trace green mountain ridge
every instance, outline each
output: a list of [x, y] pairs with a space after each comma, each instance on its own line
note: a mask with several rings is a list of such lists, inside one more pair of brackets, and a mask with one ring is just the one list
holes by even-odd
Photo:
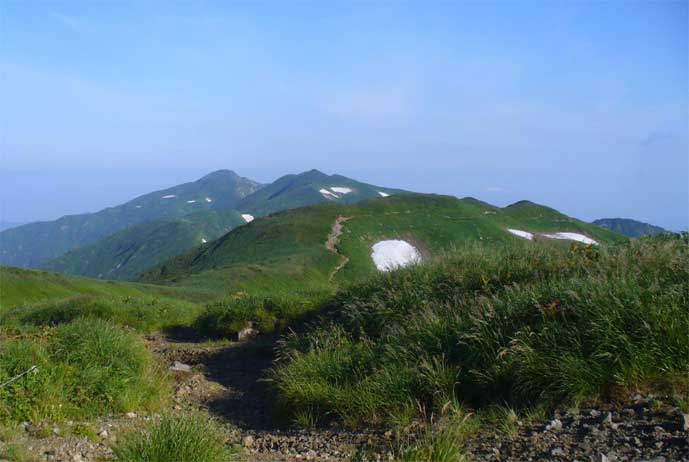
[[[378, 273], [371, 259], [371, 245], [381, 240], [402, 239], [416, 246], [426, 259], [431, 259], [448, 249], [468, 242], [503, 243], [522, 241], [527, 245], [570, 245], [571, 241], [548, 239], [537, 235], [533, 243], [507, 232], [509, 227], [535, 233], [560, 232], [578, 232], [604, 243], [623, 242], [623, 236], [566, 216], [550, 208], [527, 202], [521, 202], [502, 209], [471, 198], [461, 199], [447, 196], [407, 193], [349, 204], [330, 203], [311, 206], [269, 215], [239, 228], [204, 246], [195, 248], [141, 274], [140, 281], [181, 286], [205, 287], [226, 293], [241, 290], [260, 290], [267, 287], [289, 289], [297, 288], [320, 289], [332, 287], [332, 283], [357, 281]], [[343, 230], [334, 251], [327, 249], [325, 243], [338, 217], [344, 218]]]
[[639, 237], [649, 235], [658, 235], [668, 233], [669, 231], [663, 228], [643, 222], [632, 219], [618, 218], [602, 218], [591, 222], [594, 224], [604, 228], [630, 237]]
[[259, 189], [261, 184], [242, 177], [229, 170], [220, 170], [205, 176], [197, 181], [186, 183], [140, 196], [121, 205], [110, 207], [95, 213], [65, 216], [57, 220], [32, 223], [10, 229], [0, 232], [0, 264], [27, 267], [36, 267], [75, 248], [95, 242], [125, 228], [166, 216], [171, 217], [179, 217], [203, 210], [230, 210], [244, 197]]
[[125, 280], [134, 278], [139, 272], [164, 261], [188, 249], [215, 239], [228, 232], [232, 229], [246, 223], [237, 211], [226, 211], [208, 210], [180, 217], [165, 217], [126, 228], [93, 244], [77, 248], [55, 259], [42, 264], [41, 268], [45, 270], [95, 278]]

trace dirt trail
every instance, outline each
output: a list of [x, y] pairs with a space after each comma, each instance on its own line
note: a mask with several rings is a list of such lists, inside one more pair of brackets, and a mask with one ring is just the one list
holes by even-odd
[[329, 276], [329, 281], [331, 281], [337, 273], [339, 271], [349, 262], [349, 258], [347, 256], [340, 254], [336, 246], [343, 231], [344, 227], [344, 223], [353, 217], [338, 216], [333, 224], [325, 244], [327, 249], [341, 256], [341, 261], [331, 272]]
[[337, 428], [302, 430], [297, 428], [289, 422], [281, 422], [275, 417], [278, 413], [268, 373], [273, 363], [271, 356], [273, 343], [268, 340], [250, 343], [239, 343], [213, 344], [178, 341], [160, 335], [149, 338], [149, 347], [168, 362], [179, 361], [192, 366], [192, 373], [178, 373], [174, 400], [178, 409], [204, 408], [234, 429], [230, 437], [242, 444], [241, 461], [269, 461], [326, 460], [336, 462], [350, 460], [358, 449], [380, 437], [372, 432], [352, 432]]

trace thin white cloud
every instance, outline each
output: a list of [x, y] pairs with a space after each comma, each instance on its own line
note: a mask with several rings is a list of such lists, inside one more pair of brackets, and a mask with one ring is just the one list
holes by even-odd
[[60, 23], [67, 28], [75, 32], [81, 32], [83, 27], [83, 22], [76, 18], [75, 17], [51, 10], [47, 12], [48, 15]]

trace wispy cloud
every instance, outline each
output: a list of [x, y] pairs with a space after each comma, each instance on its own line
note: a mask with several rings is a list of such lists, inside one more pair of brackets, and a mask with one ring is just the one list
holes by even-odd
[[657, 131], [650, 134], [640, 142], [640, 147], [647, 148], [660, 143], [670, 140], [674, 137], [673, 133], [668, 131]]
[[82, 21], [72, 16], [51, 10], [47, 11], [47, 15], [54, 19], [65, 27], [75, 32], [79, 32], [83, 30], [83, 21]]

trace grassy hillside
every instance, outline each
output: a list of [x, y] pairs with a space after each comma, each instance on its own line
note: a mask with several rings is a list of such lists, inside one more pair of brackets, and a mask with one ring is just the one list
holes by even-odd
[[359, 182], [340, 175], [327, 175], [317, 170], [312, 170], [300, 174], [283, 176], [274, 182], [242, 200], [238, 205], [238, 210], [260, 216], [284, 210], [292, 209], [325, 202], [341, 203], [345, 204], [382, 196], [396, 194], [402, 192], [401, 190], [380, 187]]
[[604, 218], [593, 221], [593, 224], [597, 225], [609, 230], [631, 237], [638, 237], [650, 235], [658, 235], [670, 232], [660, 227], [646, 223], [631, 219], [617, 218]]
[[213, 209], [222, 210], [232, 209], [242, 198], [259, 189], [261, 185], [227, 170], [222, 170], [210, 174], [198, 180], [140, 196], [124, 204], [109, 208], [93, 213], [66, 216], [54, 221], [33, 223], [13, 228], [0, 232], [0, 264], [28, 267], [36, 267], [77, 247], [93, 243], [127, 227], [153, 220], [160, 217], [178, 217], [200, 211]]
[[[301, 287], [318, 288], [328, 287], [331, 279], [335, 282], [351, 282], [376, 273], [371, 257], [371, 245], [382, 239], [404, 239], [414, 244], [428, 260], [452, 247], [473, 241], [499, 244], [523, 240], [507, 232], [506, 228], [512, 227], [534, 232], [570, 231], [583, 233], [601, 242], [621, 242], [626, 238], [595, 226], [565, 216], [549, 208], [526, 202], [501, 209], [471, 198], [461, 199], [446, 196], [413, 194], [400, 194], [351, 204], [324, 204], [283, 212], [258, 219], [233, 231], [208, 245], [190, 251], [142, 274], [143, 281], [228, 291], [277, 286], [283, 288]], [[328, 250], [325, 243], [337, 217], [345, 217], [343, 232], [334, 251]], [[554, 241], [537, 237], [534, 245], [570, 246], [568, 241]]]
[[109, 281], [103, 281], [54, 273], [4, 266], [0, 266], [0, 311], [16, 306], [47, 302], [54, 302], [84, 295], [98, 297], [105, 299], [123, 299], [137, 297], [165, 298], [172, 299], [204, 300], [204, 297], [188, 289], [183, 291], [175, 288], [149, 285], [144, 284]]
[[78, 248], [40, 266], [45, 270], [96, 278], [125, 280], [132, 279], [143, 270], [158, 264], [191, 248], [216, 239], [236, 227], [245, 224], [245, 220], [236, 211], [217, 211], [212, 210], [190, 214], [184, 217], [165, 217], [127, 228], [93, 244]]
[[564, 248], [513, 244], [499, 247], [476, 243], [468, 244], [448, 254], [442, 261], [381, 275], [347, 289], [329, 301], [319, 321], [312, 323], [304, 333], [290, 335], [281, 346], [281, 363], [273, 378], [286, 412], [306, 422], [323, 422], [334, 418], [354, 427], [378, 422], [405, 426], [412, 417], [443, 414], [448, 408], [482, 410], [497, 405], [519, 410], [529, 407], [575, 406], [583, 401], [610, 400], [637, 390], [654, 390], [680, 397], [687, 391], [689, 367], [689, 291], [689, 247], [685, 236], [637, 241], [616, 246]]

